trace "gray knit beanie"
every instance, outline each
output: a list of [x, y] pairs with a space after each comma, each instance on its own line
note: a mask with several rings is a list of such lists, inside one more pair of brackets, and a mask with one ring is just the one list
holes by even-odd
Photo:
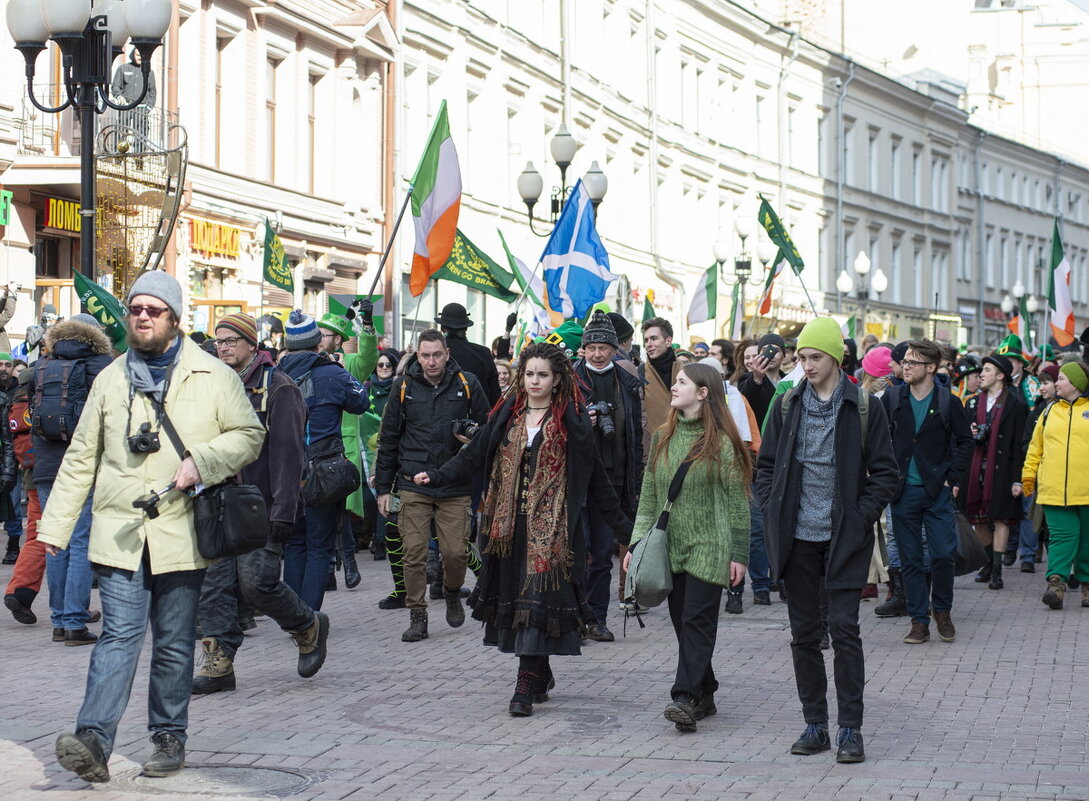
[[157, 298], [167, 305], [177, 320], [181, 320], [183, 303], [181, 286], [174, 277], [161, 270], [149, 270], [142, 273], [133, 284], [128, 294], [126, 302], [131, 304], [133, 297], [140, 295], [145, 295]]
[[285, 328], [285, 340], [286, 348], [290, 351], [299, 351], [312, 349], [320, 343], [322, 336], [313, 316], [306, 314], [300, 309], [295, 309], [290, 313]]
[[88, 313], [79, 313], [70, 318], [70, 322], [78, 322], [87, 325], [89, 325], [97, 329], [101, 329], [102, 327], [98, 320]]

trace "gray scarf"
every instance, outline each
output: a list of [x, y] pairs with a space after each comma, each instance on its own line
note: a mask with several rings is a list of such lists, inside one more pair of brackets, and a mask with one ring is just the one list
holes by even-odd
[[[164, 400], [163, 394], [166, 388], [166, 377], [170, 371], [162, 368], [175, 366], [180, 359], [183, 348], [178, 345], [182, 344], [176, 339], [167, 352], [171, 349], [175, 349], [174, 356], [170, 363], [164, 365], [156, 364], [157, 371], [162, 373], [162, 377], [158, 380], [154, 379], [147, 357], [134, 348], [128, 348], [125, 365], [127, 375], [134, 390], [141, 392], [150, 397], [157, 403], [161, 404]], [[161, 362], [166, 354], [156, 357], [152, 357], [152, 361], [157, 361]]]

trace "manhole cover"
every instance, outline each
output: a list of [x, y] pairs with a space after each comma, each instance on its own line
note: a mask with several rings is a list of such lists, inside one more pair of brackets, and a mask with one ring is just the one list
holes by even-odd
[[155, 794], [186, 794], [223, 797], [240, 796], [277, 798], [292, 795], [324, 778], [312, 772], [277, 768], [219, 765], [190, 765], [175, 776], [164, 778], [149, 778], [141, 775], [138, 770], [116, 775], [110, 785], [117, 790]]

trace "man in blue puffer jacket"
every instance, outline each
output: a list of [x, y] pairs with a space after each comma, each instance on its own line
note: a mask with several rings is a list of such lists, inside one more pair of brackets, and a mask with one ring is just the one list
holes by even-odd
[[[343, 367], [320, 351], [321, 332], [312, 316], [295, 309], [291, 314], [285, 329], [286, 346], [289, 352], [280, 362], [280, 367], [299, 385], [307, 405], [308, 415], [305, 438], [309, 460], [335, 453], [343, 454], [341, 435], [341, 413], [362, 414], [370, 407], [368, 397], [362, 385]], [[321, 610], [324, 591], [335, 549], [338, 521], [343, 517], [344, 499], [335, 502], [306, 506], [303, 518], [297, 520], [294, 534], [284, 547], [284, 581], [314, 610]]]

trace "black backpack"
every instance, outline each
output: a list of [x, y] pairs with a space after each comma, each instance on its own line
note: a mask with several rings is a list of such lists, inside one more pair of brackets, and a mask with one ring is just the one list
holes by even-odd
[[48, 441], [69, 442], [73, 434], [86, 402], [89, 390], [85, 359], [67, 360], [49, 357], [39, 360], [35, 365], [35, 392], [32, 405], [32, 432]]

